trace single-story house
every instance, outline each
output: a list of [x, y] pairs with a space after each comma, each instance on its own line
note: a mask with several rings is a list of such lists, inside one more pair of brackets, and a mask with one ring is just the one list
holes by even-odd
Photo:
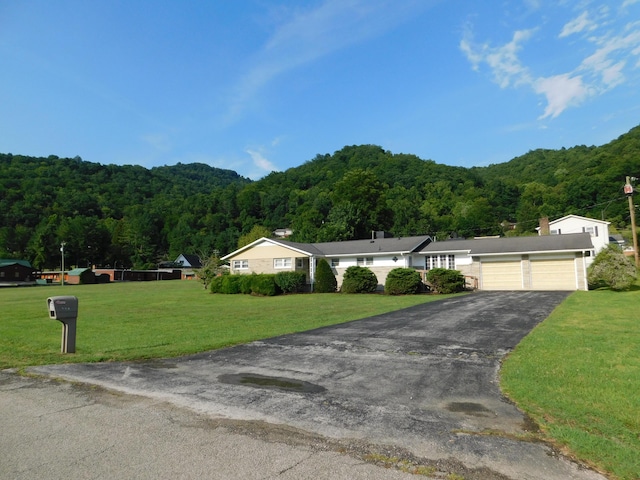
[[545, 219], [540, 219], [540, 226], [536, 229], [540, 235], [559, 235], [581, 233], [589, 233], [593, 244], [593, 248], [590, 252], [587, 258], [587, 267], [591, 264], [596, 255], [609, 244], [610, 240], [609, 228], [610, 222], [574, 215], [568, 215], [552, 221]]
[[35, 284], [36, 280], [36, 274], [35, 270], [27, 260], [13, 259], [0, 259], [0, 284]]
[[586, 277], [587, 255], [594, 249], [589, 232], [576, 234], [515, 237], [481, 238], [466, 240], [450, 240], [431, 243], [419, 252], [424, 256], [424, 267], [427, 271], [433, 268], [448, 268], [458, 270], [473, 281], [475, 287], [481, 290], [588, 290]]
[[400, 267], [413, 267], [418, 264], [422, 264], [422, 257], [417, 253], [433, 240], [428, 235], [398, 238], [389, 238], [380, 233], [370, 239], [319, 243], [299, 243], [278, 239], [261, 238], [221, 258], [230, 262], [230, 273], [276, 273], [287, 270], [302, 271], [306, 273], [308, 282], [313, 290], [316, 263], [319, 258], [325, 258], [330, 264], [340, 287], [345, 270], [349, 267], [357, 265], [367, 267], [376, 274], [380, 289], [385, 284], [387, 274], [393, 269]]
[[340, 287], [345, 269], [353, 265], [365, 266], [376, 274], [380, 287], [385, 284], [387, 273], [397, 267], [413, 268], [424, 274], [435, 267], [459, 270], [467, 278], [469, 286], [482, 290], [588, 290], [586, 278], [586, 257], [594, 249], [589, 232], [577, 234], [519, 237], [503, 237], [460, 240], [432, 241], [430, 235], [400, 238], [374, 238], [366, 240], [320, 243], [298, 243], [277, 239], [262, 238], [221, 258], [230, 262], [231, 273], [275, 273], [285, 270], [304, 271], [312, 288], [318, 258], [325, 258], [331, 265]]
[[66, 283], [78, 285], [83, 284], [96, 284], [96, 276], [91, 268], [76, 268], [69, 271], [65, 280]]

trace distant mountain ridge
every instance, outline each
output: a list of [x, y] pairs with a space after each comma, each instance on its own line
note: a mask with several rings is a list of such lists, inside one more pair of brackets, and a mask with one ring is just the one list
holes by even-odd
[[[442, 237], [532, 233], [541, 215], [556, 218], [571, 213], [609, 220], [619, 230], [629, 229], [629, 211], [621, 190], [626, 176], [640, 176], [640, 126], [603, 146], [579, 146], [558, 150], [536, 149], [502, 164], [470, 168], [447, 166], [409, 154], [394, 154], [376, 145], [347, 146], [331, 154], [320, 154], [296, 167], [252, 181], [231, 170], [221, 169], [198, 163], [156, 167], [102, 165], [77, 158], [40, 157], [0, 154], [0, 258], [24, 258], [41, 268], [59, 266], [59, 242], [65, 241], [70, 265], [105, 264], [143, 267], [175, 259], [180, 253], [225, 254], [235, 249], [239, 237], [258, 225], [272, 230], [285, 227], [294, 229], [292, 240], [307, 242], [365, 238], [374, 230], [386, 230], [397, 236], [430, 234]], [[505, 231], [500, 224], [505, 220], [518, 226], [515, 231]]]

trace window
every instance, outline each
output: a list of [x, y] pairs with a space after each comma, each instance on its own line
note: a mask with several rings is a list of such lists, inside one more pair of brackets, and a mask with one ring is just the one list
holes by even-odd
[[291, 268], [292, 262], [291, 263], [291, 258], [275, 258], [274, 261], [274, 268], [279, 269], [287, 268]]
[[590, 234], [590, 236], [594, 237], [595, 235], [597, 238], [598, 234], [598, 231], [597, 226], [586, 226], [588, 227], [583, 227], [583, 231]]
[[297, 258], [296, 261], [296, 268], [298, 269], [302, 269], [304, 266], [304, 262], [302, 258]]
[[452, 254], [444, 255], [425, 256], [425, 270], [430, 270], [436, 268], [455, 269], [455, 255]]
[[248, 261], [249, 260], [233, 260], [233, 270], [249, 269], [247, 268], [249, 268]]
[[331, 261], [331, 267], [336, 268], [334, 267], [339, 267], [340, 263], [340, 259], [336, 258], [332, 258]]
[[357, 265], [360, 266], [368, 266], [373, 265], [373, 257], [358, 257], [357, 260]]

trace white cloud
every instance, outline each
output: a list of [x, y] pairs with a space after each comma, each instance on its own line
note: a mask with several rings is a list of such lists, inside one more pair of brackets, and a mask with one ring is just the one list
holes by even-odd
[[529, 39], [535, 30], [522, 30], [515, 32], [510, 42], [500, 47], [492, 47], [486, 43], [478, 47], [473, 47], [471, 37], [467, 34], [460, 43], [460, 47], [471, 63], [474, 70], [479, 70], [480, 63], [486, 63], [490, 68], [493, 74], [495, 81], [503, 88], [530, 82], [530, 76], [528, 70], [520, 63], [517, 53], [521, 48], [520, 44]]
[[524, 42], [540, 32], [536, 29], [514, 31], [511, 41], [501, 46], [491, 46], [488, 42], [478, 46], [473, 44], [470, 34], [467, 30], [460, 43], [460, 48], [476, 72], [484, 64], [488, 67], [496, 83], [502, 88], [528, 86], [537, 94], [544, 96], [547, 103], [543, 114], [538, 118], [555, 118], [568, 108], [580, 105], [589, 97], [599, 95], [626, 82], [625, 69], [631, 63], [633, 68], [640, 68], [640, 61], [634, 63], [628, 61], [630, 56], [640, 56], [640, 22], [631, 23], [618, 27], [618, 32], [611, 27], [615, 24], [614, 19], [608, 18], [609, 10], [600, 9], [596, 15], [598, 21], [593, 21], [586, 11], [564, 25], [557, 39], [562, 39], [572, 35], [576, 36], [572, 41], [578, 51], [592, 50], [573, 68], [568, 69], [564, 72], [551, 75], [537, 74], [521, 62], [520, 55]]
[[267, 159], [259, 152], [255, 150], [249, 149], [244, 150], [250, 155], [253, 161], [254, 165], [260, 169], [261, 171], [265, 172], [280, 171], [272, 162]]
[[556, 117], [570, 106], [575, 106], [579, 104], [591, 94], [590, 89], [584, 84], [580, 76], [573, 77], [569, 74], [564, 74], [545, 78], [537, 79], [534, 84], [534, 89], [536, 93], [546, 95], [547, 103], [544, 114], [539, 118]]
[[564, 25], [563, 29], [559, 35], [560, 38], [566, 37], [570, 35], [582, 32], [586, 30], [588, 31], [596, 29], [597, 27], [588, 17], [588, 13], [589, 12], [585, 11], [578, 17]]
[[622, 7], [625, 8], [629, 6], [639, 2], [640, 0], [624, 0]]
[[376, 36], [395, 27], [399, 23], [408, 18], [417, 10], [424, 8], [429, 2], [411, 0], [401, 3], [390, 0], [324, 0], [318, 7], [307, 10], [296, 9], [289, 13], [289, 18], [279, 26], [257, 54], [253, 65], [237, 83], [227, 117], [227, 122], [233, 122], [239, 117], [260, 89], [277, 76], [334, 52]]

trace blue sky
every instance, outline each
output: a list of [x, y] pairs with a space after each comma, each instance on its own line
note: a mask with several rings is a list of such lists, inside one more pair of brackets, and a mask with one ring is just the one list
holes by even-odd
[[135, 164], [147, 167], [197, 162], [234, 170], [252, 179], [300, 165], [319, 154], [332, 153], [346, 145], [375, 144], [394, 153], [408, 153], [443, 164], [471, 167], [505, 162], [532, 149], [604, 144], [640, 124], [640, 0], [533, 0], [513, 1], [485, 0], [209, 0], [205, 1], [121, 0], [0, 0], [0, 152], [37, 156], [75, 157], [104, 164]]

